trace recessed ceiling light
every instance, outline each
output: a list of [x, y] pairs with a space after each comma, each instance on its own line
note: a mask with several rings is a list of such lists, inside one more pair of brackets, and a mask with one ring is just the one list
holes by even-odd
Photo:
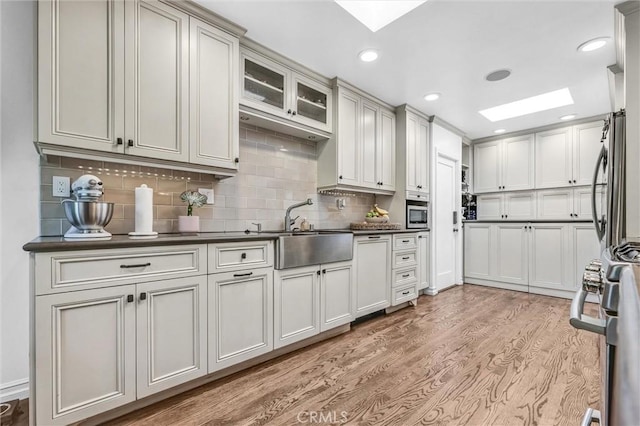
[[503, 133], [507, 130], [505, 129], [498, 129], [493, 131], [495, 132], [493, 133], [499, 134]]
[[574, 102], [568, 88], [558, 90], [535, 96], [479, 111], [479, 113], [486, 117], [490, 121], [494, 122], [542, 111], [573, 104]]
[[377, 51], [373, 49], [368, 49], [361, 51], [358, 56], [359, 56], [360, 60], [364, 62], [370, 62], [375, 61], [378, 57], [379, 56]]
[[379, 0], [371, 1], [349, 0], [335, 0], [335, 2], [373, 32], [375, 32], [426, 2], [426, 0]]
[[493, 82], [494, 81], [499, 81], [505, 79], [510, 76], [511, 72], [510, 70], [506, 69], [501, 69], [493, 71], [485, 76], [485, 80]]
[[434, 101], [438, 99], [439, 99], [440, 95], [439, 93], [431, 93], [426, 95], [425, 94], [424, 99], [427, 101]]
[[607, 44], [608, 39], [605, 37], [601, 37], [599, 38], [593, 39], [583, 43], [578, 46], [577, 50], [581, 52], [588, 52], [593, 51], [599, 49], [603, 47]]
[[575, 118], [576, 116], [576, 114], [568, 114], [570, 115], [565, 115], [560, 117], [561, 120], [570, 120]]

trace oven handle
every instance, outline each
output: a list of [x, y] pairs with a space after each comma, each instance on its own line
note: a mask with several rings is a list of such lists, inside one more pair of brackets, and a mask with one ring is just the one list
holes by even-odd
[[595, 169], [592, 181], [591, 190], [591, 205], [592, 215], [596, 232], [598, 237], [598, 241], [602, 241], [604, 237], [605, 227], [604, 220], [600, 225], [599, 222], [596, 205], [596, 197], [597, 179], [601, 165], [605, 161], [606, 155], [606, 150], [605, 146], [602, 146], [597, 160]]
[[598, 334], [605, 335], [606, 321], [588, 316], [584, 315], [583, 314], [584, 305], [588, 292], [581, 287], [576, 293], [572, 301], [570, 311], [570, 324], [575, 328], [589, 331]]
[[587, 409], [580, 424], [582, 426], [589, 426], [594, 422], [601, 424], [601, 412], [592, 408], [587, 408]]

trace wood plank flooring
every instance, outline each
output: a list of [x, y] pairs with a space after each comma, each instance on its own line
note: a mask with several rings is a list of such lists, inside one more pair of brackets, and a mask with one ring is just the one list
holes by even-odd
[[593, 334], [573, 329], [568, 322], [570, 301], [548, 297], [469, 285], [449, 289], [434, 297], [421, 296], [417, 308], [409, 308], [356, 325], [350, 332], [292, 353], [116, 419], [110, 425], [291, 425], [295, 424], [430, 425], [578, 425], [587, 406], [599, 408], [598, 338]]

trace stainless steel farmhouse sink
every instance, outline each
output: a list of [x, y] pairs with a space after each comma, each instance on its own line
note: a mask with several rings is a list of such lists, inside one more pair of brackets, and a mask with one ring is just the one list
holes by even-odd
[[349, 233], [329, 233], [307, 232], [301, 232], [297, 233], [288, 233], [280, 235], [276, 241], [275, 260], [275, 269], [283, 269], [349, 260], [352, 260], [353, 238], [353, 234]]

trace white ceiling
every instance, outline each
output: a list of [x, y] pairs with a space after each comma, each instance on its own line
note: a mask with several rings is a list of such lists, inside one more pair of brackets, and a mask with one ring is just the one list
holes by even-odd
[[[429, 115], [433, 114], [462, 130], [472, 139], [493, 135], [495, 129], [504, 128], [509, 132], [556, 123], [563, 114], [575, 113], [582, 118], [609, 112], [610, 108], [606, 67], [616, 62], [613, 41], [613, 7], [616, 0], [566, 1], [485, 1], [430, 0], [374, 34], [331, 0], [292, 1], [280, 0], [197, 0], [200, 4], [246, 28], [248, 37], [328, 77], [337, 76], [393, 105], [407, 103]], [[575, 101], [574, 105], [493, 123], [479, 114], [480, 110], [558, 89], [569, 87]], [[611, 38], [605, 48], [590, 53], [577, 53], [577, 46], [590, 39], [604, 36]], [[512, 69], [512, 75], [503, 81], [489, 82], [484, 80], [485, 74], [500, 68]], [[362, 63], [356, 55], [365, 48], [374, 48], [380, 51], [380, 58], [372, 63]], [[441, 92], [441, 98], [433, 103], [424, 101], [423, 96], [430, 92]]]

